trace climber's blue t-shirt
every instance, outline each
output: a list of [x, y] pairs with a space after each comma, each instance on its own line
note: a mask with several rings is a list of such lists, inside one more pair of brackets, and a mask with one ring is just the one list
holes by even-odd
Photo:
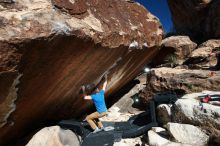
[[104, 90], [100, 90], [98, 93], [91, 95], [93, 101], [95, 105], [97, 112], [102, 113], [103, 112], [107, 112], [106, 104], [105, 103]]

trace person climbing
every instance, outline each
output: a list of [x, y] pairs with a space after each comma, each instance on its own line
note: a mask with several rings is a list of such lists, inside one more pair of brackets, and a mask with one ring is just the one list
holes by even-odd
[[105, 75], [105, 81], [101, 90], [100, 90], [97, 88], [96, 87], [95, 94], [90, 95], [86, 95], [85, 92], [85, 86], [82, 86], [82, 90], [84, 94], [84, 99], [87, 100], [92, 100], [96, 108], [96, 112], [95, 112], [91, 114], [86, 117], [86, 120], [89, 124], [93, 130], [93, 133], [96, 133], [100, 131], [104, 130], [104, 129], [103, 125], [99, 119], [99, 118], [103, 117], [107, 115], [107, 109], [105, 101], [105, 96], [104, 96], [107, 85], [107, 75]]

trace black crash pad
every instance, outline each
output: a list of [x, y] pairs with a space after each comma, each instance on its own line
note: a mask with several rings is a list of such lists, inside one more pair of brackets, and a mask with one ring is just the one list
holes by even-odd
[[82, 137], [82, 146], [113, 146], [113, 145], [115, 141], [119, 141], [123, 138], [130, 138], [137, 137], [144, 134], [145, 133], [152, 127], [153, 127], [157, 126], [155, 110], [155, 106], [154, 101], [150, 102], [150, 112], [148, 112], [142, 113], [131, 118], [127, 121], [123, 122], [103, 122], [103, 126], [108, 127], [109, 126], [114, 127], [114, 130], [108, 131], [103, 131], [96, 133], [92, 133], [92, 131], [90, 127], [87, 122], [78, 122], [75, 120], [64, 120], [59, 123], [60, 127], [65, 129], [69, 129], [71, 130]]

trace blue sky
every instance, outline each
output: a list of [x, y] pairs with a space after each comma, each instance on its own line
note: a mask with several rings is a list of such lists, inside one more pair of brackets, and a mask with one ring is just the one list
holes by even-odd
[[171, 30], [172, 26], [172, 22], [169, 8], [167, 4], [167, 0], [135, 0], [138, 2], [143, 5], [153, 14], [159, 18], [166, 32], [169, 32]]

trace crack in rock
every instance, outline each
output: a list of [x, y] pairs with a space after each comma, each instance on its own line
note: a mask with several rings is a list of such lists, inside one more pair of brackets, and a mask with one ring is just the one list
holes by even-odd
[[1, 109], [5, 110], [1, 113], [0, 114], [0, 128], [4, 126], [7, 122], [7, 120], [11, 114], [11, 113], [15, 111], [16, 107], [15, 101], [17, 100], [17, 94], [18, 88], [16, 86], [20, 83], [20, 79], [22, 75], [23, 74], [18, 74], [17, 78], [15, 78], [14, 82], [12, 84], [8, 94], [5, 100], [6, 101], [0, 104], [0, 109], [3, 110]]

